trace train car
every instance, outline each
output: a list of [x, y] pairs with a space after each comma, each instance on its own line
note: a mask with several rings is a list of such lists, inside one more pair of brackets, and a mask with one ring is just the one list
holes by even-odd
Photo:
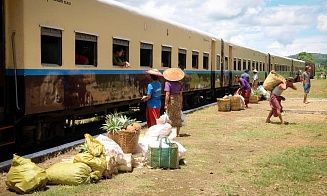
[[[0, 78], [0, 146], [15, 145], [22, 148], [65, 136], [64, 129], [68, 121], [95, 115], [101, 115], [114, 111], [125, 111], [134, 106], [145, 109], [145, 104], [141, 100], [151, 79], [146, 75], [146, 70], [156, 68], [162, 72], [166, 69], [172, 67], [178, 67], [184, 70], [185, 74], [183, 81], [183, 108], [187, 109], [205, 103], [232, 91], [235, 86], [233, 75], [240, 74], [245, 68], [250, 70], [257, 69], [260, 74], [259, 79], [261, 83], [271, 69], [271, 62], [277, 69], [279, 65], [287, 65], [280, 59], [264, 53], [232, 44], [214, 35], [201, 31], [167, 20], [163, 20], [133, 8], [114, 1], [106, 2], [95, 0], [0, 0], [1, 8], [1, 30], [0, 59], [1, 65]], [[131, 67], [119, 66], [113, 64], [114, 53], [118, 48], [124, 51], [121, 60], [130, 62]], [[280, 71], [291, 71], [287, 66]], [[164, 78], [159, 79], [164, 85]]]
[[[32, 0], [1, 0], [2, 10], [2, 42], [1, 46], [2, 54], [1, 89], [3, 94], [1, 102], [1, 116], [0, 145], [6, 145], [16, 143], [23, 147], [32, 145], [36, 142], [41, 143], [53, 138], [64, 135], [64, 127], [67, 119], [72, 120], [85, 116], [97, 114], [104, 114], [114, 110], [127, 110], [131, 106], [146, 106], [140, 99], [144, 94], [149, 80], [144, 71], [154, 68], [163, 71], [170, 67], [180, 67], [187, 74], [183, 80], [184, 88], [184, 109], [213, 97], [212, 89], [216, 87], [212, 83], [212, 63], [218, 59], [212, 53], [221, 54], [221, 43], [220, 39], [209, 34], [169, 21], [162, 20], [146, 14], [141, 11], [116, 2], [106, 3], [93, 0]], [[124, 60], [129, 61], [131, 68], [113, 65], [113, 54], [116, 48], [124, 48]], [[78, 60], [81, 54], [88, 60], [84, 62]], [[219, 71], [218, 78], [222, 78]]]
[[[258, 80], [259, 84], [263, 83], [267, 75], [267, 66], [268, 58], [267, 54], [262, 52], [258, 51], [248, 48], [236, 45], [233, 45], [233, 61], [232, 66], [229, 68], [232, 72], [232, 76], [237, 75], [241, 75], [244, 71], [245, 70], [246, 70], [250, 71], [248, 72], [250, 76], [250, 84], [252, 85], [253, 70], [256, 69], [258, 72]], [[232, 85], [239, 85], [237, 84], [236, 84], [234, 80]]]
[[301, 77], [305, 67], [305, 61], [294, 59], [292, 59], [292, 77], [296, 78], [295, 79], [295, 82], [301, 82]]
[[276, 55], [271, 55], [272, 68], [271, 69], [276, 71], [277, 72], [285, 78], [292, 76], [292, 60], [290, 58], [278, 56]]

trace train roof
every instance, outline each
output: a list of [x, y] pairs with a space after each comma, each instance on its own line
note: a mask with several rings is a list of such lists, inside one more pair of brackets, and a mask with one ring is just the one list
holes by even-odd
[[146, 17], [151, 18], [154, 20], [160, 21], [178, 27], [191, 31], [210, 37], [214, 39], [222, 39], [215, 35], [201, 30], [172, 20], [165, 18], [163, 18], [159, 16], [148, 12], [144, 10], [133, 7], [113, 0], [96, 0], [101, 3], [102, 3], [119, 8], [119, 9], [123, 9], [129, 12]]

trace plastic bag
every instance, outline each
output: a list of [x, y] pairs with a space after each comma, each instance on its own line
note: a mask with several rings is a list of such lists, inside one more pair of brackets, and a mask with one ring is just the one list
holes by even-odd
[[99, 180], [98, 173], [100, 172], [92, 172], [92, 170], [89, 166], [84, 163], [67, 163], [63, 162], [65, 163], [57, 163], [48, 168], [46, 171], [47, 174], [49, 179], [48, 184], [74, 185], [87, 184], [88, 184], [92, 182], [93, 181], [97, 181]]
[[14, 156], [13, 158], [11, 167], [7, 175], [6, 184], [7, 185], [9, 189], [13, 190], [19, 193], [28, 193], [38, 188], [42, 188], [45, 187], [48, 180], [47, 175], [45, 170], [39, 167], [29, 159], [24, 158], [17, 155], [12, 155]]
[[181, 110], [181, 112], [182, 126], [187, 126], [187, 122], [184, 114]]

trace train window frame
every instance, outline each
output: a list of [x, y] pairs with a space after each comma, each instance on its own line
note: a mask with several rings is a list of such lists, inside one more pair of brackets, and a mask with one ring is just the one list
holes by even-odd
[[236, 62], [237, 58], [235, 57], [234, 56], [233, 63], [233, 70], [237, 70], [237, 63]]
[[192, 53], [192, 68], [194, 69], [198, 69], [199, 67], [198, 68], [199, 62], [199, 51], [197, 50], [193, 50]]
[[186, 68], [186, 64], [187, 50], [186, 48], [179, 48], [178, 51], [178, 68], [182, 69], [182, 70]]
[[140, 66], [147, 67], [153, 68], [153, 43], [149, 42], [140, 41]]
[[210, 57], [209, 52], [204, 52], [203, 55], [203, 69], [208, 70], [209, 68], [209, 55]]
[[242, 61], [242, 67], [243, 65], [242, 70], [245, 70], [247, 67], [247, 61], [248, 60], [244, 59]]
[[162, 45], [161, 56], [162, 67], [172, 68], [171, 67], [171, 61], [172, 47], [167, 45]]
[[251, 70], [252, 60], [250, 59], [249, 58], [247, 62], [248, 64], [246, 69]]
[[216, 57], [216, 70], [221, 70], [221, 56], [217, 54]]
[[229, 70], [229, 63], [228, 60], [229, 62], [229, 57], [227, 56], [225, 56], [224, 63], [224, 69], [225, 71]]
[[[114, 58], [114, 54], [116, 49], [118, 48], [122, 48], [124, 52], [122, 57], [121, 58], [122, 61], [129, 61], [129, 48], [130, 40], [128, 39], [117, 37], [113, 37], [112, 40], [112, 59]], [[113, 66], [116, 67], [121, 67], [118, 65], [114, 65], [112, 61]]]
[[57, 67], [62, 66], [62, 33], [63, 29], [53, 28], [52, 27], [40, 26], [40, 32], [41, 50], [40, 48], [41, 57], [40, 62], [41, 60], [41, 65], [46, 66], [53, 66]]
[[236, 70], [241, 70], [242, 69], [241, 65], [242, 67], [241, 58], [238, 58], [237, 67], [239, 68]]
[[[76, 31], [75, 32], [75, 65], [79, 67], [97, 67], [97, 63], [98, 49], [97, 50], [98, 44], [98, 35], [94, 34]], [[81, 57], [83, 61], [86, 60], [86, 62], [82, 63], [76, 62], [76, 60], [79, 56], [77, 55], [82, 55], [82, 57]], [[87, 59], [84, 58], [86, 57]]]

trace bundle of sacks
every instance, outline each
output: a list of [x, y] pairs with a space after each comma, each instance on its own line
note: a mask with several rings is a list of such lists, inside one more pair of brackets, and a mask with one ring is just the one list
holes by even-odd
[[145, 156], [147, 153], [149, 144], [153, 143], [157, 143], [158, 137], [167, 136], [171, 141], [171, 143], [176, 143], [178, 146], [178, 161], [183, 158], [187, 150], [182, 146], [179, 142], [173, 141], [176, 137], [176, 132], [172, 130], [172, 126], [169, 124], [167, 114], [165, 113], [158, 119], [157, 120], [157, 124], [150, 127], [146, 132], [144, 136], [145, 137], [140, 137], [139, 140], [137, 148], [137, 153], [141, 153]]

